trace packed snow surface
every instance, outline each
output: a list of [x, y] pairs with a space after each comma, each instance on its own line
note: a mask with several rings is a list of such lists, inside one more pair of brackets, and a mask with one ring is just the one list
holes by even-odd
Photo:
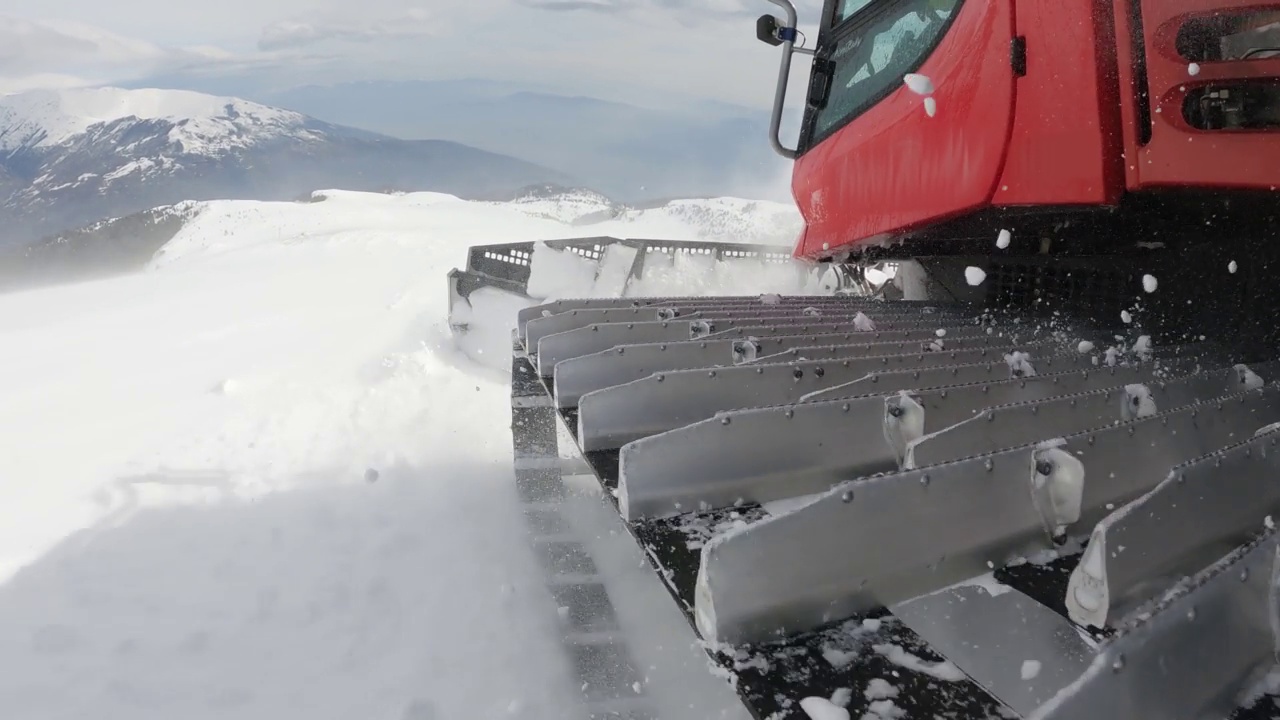
[[[660, 213], [632, 218], [626, 225], [574, 228], [520, 211], [433, 194], [397, 196], [334, 192], [313, 203], [212, 202], [205, 205], [144, 273], [0, 296], [0, 438], [0, 637], [0, 703], [6, 717], [41, 718], [397, 720], [566, 717], [581, 695], [560, 646], [559, 616], [526, 537], [511, 467], [509, 391], [504, 373], [469, 360], [455, 344], [447, 322], [445, 272], [464, 263], [470, 244], [610, 233], [700, 239], [706, 229]], [[493, 303], [494, 324], [514, 320], [515, 302]]]

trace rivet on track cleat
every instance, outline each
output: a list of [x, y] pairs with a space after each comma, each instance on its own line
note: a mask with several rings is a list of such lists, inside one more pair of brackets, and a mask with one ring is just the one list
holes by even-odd
[[842, 366], [846, 368], [850, 366], [850, 361], [846, 360], [842, 362]]
[[927, 487], [930, 483], [931, 479], [928, 474], [921, 475], [920, 481], [921, 485]]
[[657, 383], [658, 382], [664, 382], [665, 378], [665, 375], [660, 374], [656, 376]]
[[794, 416], [794, 411], [790, 409], [789, 409], [785, 411], [784, 416], [788, 419], [792, 419]]
[[662, 344], [661, 346], [660, 344], [660, 351], [664, 351], [663, 352], [667, 351], [668, 347], [666, 344]]
[[995, 418], [995, 417], [994, 413], [989, 411], [986, 416], [986, 418], [989, 422], [993, 422]]
[[942, 390], [940, 394], [940, 398], [946, 399], [948, 396], [948, 391], [944, 390]]
[[1052, 475], [1054, 468], [1053, 464], [1046, 460], [1042, 460], [1036, 463], [1036, 472], [1047, 477]]
[[1125, 656], [1119, 653], [1113, 661], [1111, 666], [1113, 671], [1117, 673], [1124, 669], [1125, 663]]
[[722, 426], [723, 425], [729, 425], [731, 422], [731, 418], [727, 416], [726, 416], [721, 419]]
[[982, 388], [983, 395], [984, 394], [988, 394], [990, 389], [990, 386], [985, 386], [985, 384]]
[[797, 367], [793, 372], [793, 376], [796, 380], [800, 380], [804, 374], [803, 370]]
[[1091, 436], [1088, 437], [1087, 441], [1090, 446], [1094, 445], [1096, 441], [1095, 437], [1091, 435]]
[[598, 332], [599, 328], [598, 326], [594, 326], [594, 324], [591, 328], [592, 331], [594, 332]]
[[988, 472], [993, 471], [994, 467], [993, 461], [989, 458], [985, 460], [984, 467]]
[[815, 376], [819, 378], [823, 377], [825, 374], [825, 370], [821, 367], [817, 367], [814, 371]]
[[871, 380], [873, 384], [879, 382], [879, 377], [876, 375], [871, 375]]
[[1180, 484], [1184, 484], [1186, 479], [1185, 474], [1178, 474], [1177, 477], [1177, 483]]
[[1243, 568], [1240, 573], [1239, 577], [1241, 582], [1247, 582], [1249, 578], [1249, 572], [1247, 568]]
[[1133, 426], [1128, 427], [1128, 436], [1133, 437], [1135, 433], [1135, 430]]
[[850, 404], [846, 403], [842, 405], [842, 411], [848, 413], [846, 412], [850, 412], [851, 408]]
[[764, 372], [764, 368], [762, 367], [757, 367], [756, 370], [757, 374], [763, 374]]
[[617, 347], [617, 354], [622, 355], [624, 354], [625, 348], [621, 347]]
[[708, 372], [708, 376], [711, 378], [715, 378], [717, 375], [716, 371], [713, 370]]
[[1075, 399], [1071, 399], [1069, 403], [1069, 406], [1073, 408], [1077, 407], [1077, 400]]
[[1190, 621], [1195, 621], [1197, 613], [1195, 608], [1193, 607], [1188, 609], [1187, 614], [1187, 619]]
[[634, 329], [634, 324], [632, 323], [628, 323], [626, 327], [628, 328], [626, 329]]
[[847, 504], [852, 502], [854, 495], [853, 490], [847, 490], [841, 495], [842, 502]]

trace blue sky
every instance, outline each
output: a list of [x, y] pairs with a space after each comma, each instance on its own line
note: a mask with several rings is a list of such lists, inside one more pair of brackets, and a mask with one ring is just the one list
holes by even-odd
[[[0, 14], [0, 93], [40, 87], [131, 82], [150, 76], [180, 72], [265, 78], [281, 87], [360, 80], [433, 80], [479, 78], [501, 80], [551, 91], [621, 100], [639, 97], [697, 97], [762, 108], [770, 105], [777, 66], [777, 51], [754, 40], [754, 17], [776, 8], [765, 0], [364, 0], [219, 0], [201, 3], [143, 0], [8, 0]], [[820, 0], [800, 0], [801, 16], [812, 23], [819, 10]]]

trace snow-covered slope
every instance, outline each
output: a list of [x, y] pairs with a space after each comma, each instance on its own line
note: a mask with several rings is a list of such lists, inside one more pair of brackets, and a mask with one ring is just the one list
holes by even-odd
[[180, 91], [102, 88], [32, 92], [0, 97], [0, 245], [26, 242], [96, 221], [188, 200], [239, 198], [269, 200], [297, 198], [323, 186], [357, 190], [431, 190], [471, 197], [507, 196], [531, 184], [567, 181], [560, 173], [518, 160], [445, 141], [405, 141], [320, 122], [303, 115], [242, 100]]
[[0, 297], [0, 638], [0, 703], [6, 717], [261, 720], [471, 720], [512, 717], [541, 720], [575, 717], [579, 689], [559, 645], [557, 613], [524, 538], [512, 474], [508, 388], [502, 374], [472, 363], [458, 352], [447, 325], [444, 273], [464, 263], [468, 244], [626, 230], [648, 236], [678, 228], [677, 239], [697, 239], [706, 229], [657, 211], [583, 230], [506, 207], [432, 194], [388, 195], [330, 192], [314, 203], [204, 202], [146, 272]]

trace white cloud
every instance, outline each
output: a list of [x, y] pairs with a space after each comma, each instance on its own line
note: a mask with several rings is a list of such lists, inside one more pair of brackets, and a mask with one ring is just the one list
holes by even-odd
[[[346, 80], [484, 78], [554, 87], [561, 92], [625, 100], [638, 95], [707, 98], [766, 108], [771, 102], [779, 52], [755, 41], [754, 16], [778, 10], [766, 0], [462, 0], [439, 4], [416, 0], [225, 0], [214, 3], [172, 3], [161, 0], [7, 0], [5, 11], [30, 18], [0, 17], [0, 85], [30, 85], [41, 77], [64, 84], [72, 77], [89, 82], [119, 82], [155, 74], [243, 72], [245, 67], [269, 66], [277, 83], [322, 83]], [[809, 37], [820, 10], [820, 0], [800, 0]], [[97, 23], [101, 28], [49, 20], [56, 15]], [[807, 69], [803, 59], [796, 64], [798, 77]], [[804, 90], [802, 76], [793, 92]]]
[[295, 18], [273, 22], [265, 27], [258, 42], [258, 48], [268, 51], [308, 46], [327, 41], [343, 41], [366, 42], [394, 39], [416, 39], [439, 34], [442, 21], [424, 8], [412, 7], [395, 16], [376, 20], [356, 20], [337, 18], [316, 19], [308, 18]]
[[226, 52], [205, 48], [170, 48], [77, 22], [29, 20], [8, 15], [0, 15], [0, 92], [16, 92], [39, 88], [81, 86], [151, 73], [161, 69], [211, 62], [227, 56]]

